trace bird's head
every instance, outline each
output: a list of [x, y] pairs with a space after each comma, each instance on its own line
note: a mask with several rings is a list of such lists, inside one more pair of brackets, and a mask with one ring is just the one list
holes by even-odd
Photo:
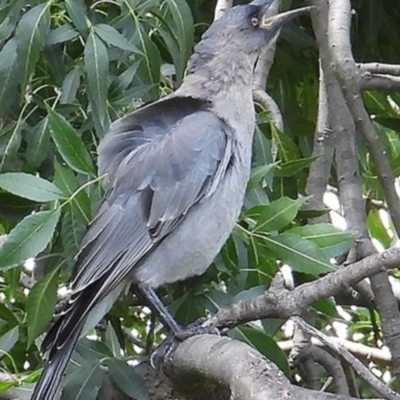
[[269, 9], [275, 0], [256, 0], [246, 5], [240, 5], [232, 8], [227, 11], [216, 21], [209, 28], [202, 37], [202, 44], [207, 47], [203, 50], [207, 50], [212, 54], [212, 50], [223, 51], [240, 51], [251, 55], [255, 54], [258, 55], [262, 49], [268, 43], [274, 40], [283, 24], [289, 20], [299, 15], [309, 11], [311, 7], [305, 7], [280, 13], [270, 17]]

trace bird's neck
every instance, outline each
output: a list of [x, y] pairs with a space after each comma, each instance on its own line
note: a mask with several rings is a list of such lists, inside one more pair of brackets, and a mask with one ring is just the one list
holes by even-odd
[[255, 61], [248, 55], [244, 53], [230, 51], [230, 48], [219, 48], [211, 50], [204, 46], [199, 46], [191, 57], [185, 78], [181, 86], [178, 90], [183, 92], [187, 95], [212, 101], [220, 96], [229, 96], [230, 92], [245, 91], [251, 93], [253, 70]]
[[210, 56], [209, 53], [205, 55], [197, 52], [193, 55], [188, 67], [186, 76], [181, 86], [173, 95], [176, 96], [188, 96], [207, 101], [215, 113], [221, 118], [229, 123], [236, 132], [246, 132], [250, 135], [242, 135], [245, 141], [251, 143], [251, 138], [254, 130], [255, 118], [253, 101], [252, 96], [252, 83], [254, 64], [255, 60], [251, 60], [249, 56], [245, 54], [233, 54], [230, 52], [221, 50], [219, 54]]

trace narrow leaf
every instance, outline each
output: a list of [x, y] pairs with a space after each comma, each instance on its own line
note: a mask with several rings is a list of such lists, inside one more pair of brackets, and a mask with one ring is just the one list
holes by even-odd
[[326, 272], [334, 271], [335, 269], [330, 263], [327, 257], [312, 241], [306, 240], [297, 235], [289, 233], [285, 233], [274, 237], [263, 236], [266, 245], [276, 257], [293, 268], [296, 271], [315, 275]]
[[75, 256], [77, 253], [84, 234], [86, 230], [85, 224], [78, 218], [76, 213], [69, 209], [64, 215], [62, 220], [61, 231], [61, 238], [63, 247], [64, 255], [69, 267], [72, 268], [75, 263]]
[[94, 112], [94, 116], [99, 124], [99, 125], [103, 127], [106, 119], [106, 108], [108, 85], [108, 75], [109, 59], [106, 47], [100, 38], [96, 34], [91, 33], [86, 44], [84, 54], [84, 59], [86, 74], [87, 72], [89, 101]]
[[17, 42], [15, 39], [11, 39], [5, 44], [0, 53], [0, 83], [1, 81], [0, 90], [0, 115], [3, 115], [8, 108], [9, 104], [13, 102], [13, 99], [17, 99], [17, 88], [20, 78], [20, 70], [17, 55]]
[[4, 352], [9, 352], [17, 342], [19, 338], [19, 326], [16, 326], [11, 329], [7, 331], [4, 335], [0, 337], [0, 349], [2, 350], [0, 353], [0, 359], [4, 356]]
[[1, 188], [9, 192], [24, 198], [39, 202], [44, 202], [62, 199], [64, 196], [62, 192], [52, 183], [37, 176], [24, 173], [11, 173], [0, 174], [0, 188]]
[[56, 161], [54, 165], [55, 169], [55, 184], [61, 189], [65, 196], [69, 198], [73, 197], [71, 201], [71, 206], [72, 210], [81, 221], [86, 225], [91, 221], [91, 206], [89, 197], [84, 190], [80, 190], [78, 194], [74, 194], [79, 188], [81, 186], [80, 183], [72, 171], [62, 166]]
[[255, 231], [260, 231], [269, 232], [282, 229], [283, 228], [293, 221], [297, 214], [297, 213], [301, 206], [308, 198], [302, 198], [295, 200], [293, 200], [287, 197], [283, 197], [279, 199], [266, 206], [264, 206], [264, 210], [259, 219], [255, 228]]
[[73, 103], [76, 99], [76, 94], [78, 90], [80, 83], [80, 78], [82, 74], [82, 70], [78, 68], [79, 69], [74, 69], [67, 74], [63, 82], [61, 90], [60, 102], [61, 104], [68, 103]]
[[51, 2], [49, 1], [44, 3], [39, 4], [31, 9], [23, 15], [18, 25], [16, 37], [18, 45], [18, 60], [23, 72], [23, 83], [22, 87], [25, 88], [32, 73], [33, 72], [41, 50], [45, 42], [50, 26], [50, 8]]
[[100, 367], [100, 363], [84, 363], [81, 367], [76, 369], [71, 375], [69, 375], [60, 400], [95, 400], [102, 385], [103, 381], [104, 371]]
[[40, 252], [43, 251], [50, 241], [54, 233], [60, 214], [58, 210], [56, 211], [40, 211], [25, 218], [15, 226], [7, 236], [7, 238], [0, 250], [0, 270], [5, 270], [21, 264], [29, 258], [34, 257]]
[[30, 133], [27, 138], [28, 145], [26, 153], [27, 162], [29, 166], [32, 170], [36, 170], [41, 164], [46, 157], [49, 144], [50, 144], [50, 131], [47, 117], [45, 117], [36, 125]]
[[99, 37], [103, 40], [108, 44], [119, 48], [123, 50], [129, 51], [134, 53], [141, 54], [140, 50], [128, 40], [112, 26], [104, 24], [99, 24], [94, 27], [95, 31]]
[[305, 168], [309, 167], [319, 156], [313, 156], [313, 157], [297, 159], [288, 161], [279, 165], [276, 171], [276, 176], [283, 177], [292, 176], [298, 173]]
[[72, 21], [75, 26], [84, 37], [86, 37], [89, 28], [88, 25], [87, 11], [85, 3], [83, 0], [65, 0], [65, 6], [68, 14]]
[[50, 32], [48, 36], [46, 41], [46, 45], [52, 45], [65, 42], [70, 41], [79, 35], [79, 33], [71, 24], [67, 23]]
[[344, 253], [351, 247], [354, 242], [355, 237], [353, 232], [349, 231], [343, 231], [330, 224], [320, 223], [322, 224], [316, 224], [297, 227], [286, 232], [289, 233], [293, 233], [299, 235], [304, 239], [313, 241], [328, 257], [334, 257]]
[[45, 330], [49, 323], [50, 323], [57, 300], [58, 277], [59, 273], [59, 269], [54, 269], [53, 271], [46, 275], [43, 279], [36, 283], [30, 292], [28, 297], [27, 306], [28, 343], [29, 347], [37, 337]]
[[257, 328], [246, 326], [242, 326], [234, 331], [232, 335], [237, 339], [249, 344], [256, 349], [274, 363], [283, 371], [289, 376], [290, 369], [287, 360], [287, 358], [283, 352], [272, 338], [264, 333], [264, 332]]
[[108, 367], [109, 374], [111, 378], [118, 388], [126, 394], [137, 400], [149, 400], [150, 398], [147, 388], [144, 382], [142, 377], [135, 371], [133, 367], [129, 366], [123, 361], [117, 359], [111, 358], [113, 359], [108, 359], [106, 363]]
[[91, 158], [80, 137], [73, 127], [68, 123], [64, 117], [52, 110], [49, 110], [49, 121], [52, 137], [60, 154], [68, 165], [73, 169], [78, 172], [84, 173], [94, 177], [95, 175]]

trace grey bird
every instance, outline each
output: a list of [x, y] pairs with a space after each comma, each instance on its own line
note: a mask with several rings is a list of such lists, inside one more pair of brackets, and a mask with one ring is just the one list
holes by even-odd
[[182, 84], [174, 93], [115, 122], [99, 147], [99, 175], [106, 174], [106, 192], [102, 203], [81, 244], [71, 285], [71, 297], [65, 310], [61, 313], [43, 341], [42, 348], [46, 361], [43, 372], [34, 390], [32, 400], [55, 400], [66, 367], [78, 339], [98, 323], [109, 310], [125, 286], [133, 284], [139, 294], [174, 334], [179, 335], [181, 329], [169, 314], [154, 292], [159, 286], [204, 273], [220, 250], [230, 234], [240, 213], [251, 168], [252, 139], [255, 126], [255, 115], [252, 97], [252, 79], [254, 66], [262, 49], [275, 39], [283, 23], [310, 9], [306, 7], [267, 18], [267, 11], [273, 0], [258, 0], [249, 4], [232, 8], [210, 26], [195, 49]]

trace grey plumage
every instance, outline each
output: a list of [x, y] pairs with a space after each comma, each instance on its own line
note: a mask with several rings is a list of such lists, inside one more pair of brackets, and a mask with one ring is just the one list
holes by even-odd
[[32, 400], [49, 400], [54, 398], [66, 366], [78, 338], [101, 319], [127, 284], [134, 283], [139, 289], [156, 288], [166, 283], [178, 281], [205, 271], [218, 253], [231, 232], [240, 212], [250, 171], [252, 138], [255, 121], [252, 99], [252, 74], [255, 62], [262, 48], [274, 38], [285, 18], [266, 21], [264, 17], [271, 0], [258, 0], [250, 5], [236, 7], [229, 11], [209, 28], [196, 48], [183, 83], [176, 92], [115, 122], [99, 148], [99, 174], [106, 174], [106, 195], [83, 240], [77, 259], [75, 274], [71, 284], [72, 295], [67, 307], [50, 330], [43, 343], [42, 349], [47, 359], [44, 371], [35, 389]]

